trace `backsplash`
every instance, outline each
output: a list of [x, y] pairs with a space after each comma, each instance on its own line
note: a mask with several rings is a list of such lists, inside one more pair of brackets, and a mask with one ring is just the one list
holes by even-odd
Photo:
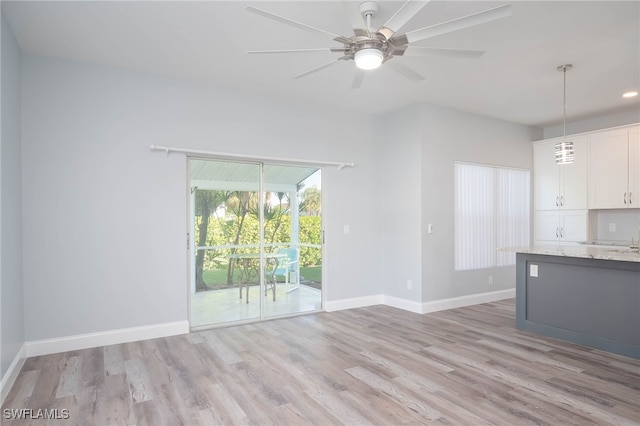
[[632, 237], [636, 242], [640, 238], [639, 234], [640, 220], [640, 208], [638, 209], [602, 210], [596, 211], [597, 228], [596, 239], [603, 241], [631, 241]]

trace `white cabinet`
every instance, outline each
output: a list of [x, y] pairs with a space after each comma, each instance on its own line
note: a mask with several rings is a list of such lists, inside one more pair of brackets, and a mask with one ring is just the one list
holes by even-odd
[[574, 151], [575, 159], [573, 163], [560, 165], [555, 163], [555, 142], [560, 142], [563, 138], [557, 138], [534, 144], [534, 210], [552, 210], [559, 209], [576, 210], [587, 209], [588, 184], [587, 184], [589, 159], [589, 140], [587, 136], [569, 137], [574, 144]]
[[640, 135], [639, 126], [635, 126], [594, 133], [590, 140], [589, 202], [589, 209], [598, 209], [640, 208]]
[[629, 181], [628, 185], [630, 201], [629, 207], [636, 208], [640, 208], [640, 124], [639, 126], [635, 126], [629, 129]]
[[562, 243], [573, 244], [587, 240], [588, 170], [589, 160], [589, 136], [573, 136], [569, 138], [574, 144], [574, 152], [575, 158], [573, 163], [560, 165], [555, 163], [555, 144], [564, 138], [557, 138], [534, 143], [534, 207], [535, 211], [534, 224], [534, 239], [536, 244]]
[[534, 220], [535, 234], [534, 233], [535, 244], [563, 243], [572, 243], [582, 242], [587, 240], [587, 222], [588, 212], [585, 210], [548, 210], [546, 211], [536, 211]]

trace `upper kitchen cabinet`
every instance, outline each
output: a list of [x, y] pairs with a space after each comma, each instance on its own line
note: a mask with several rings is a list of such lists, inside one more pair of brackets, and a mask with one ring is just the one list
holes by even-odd
[[589, 201], [589, 209], [598, 209], [640, 208], [640, 126], [620, 128], [593, 134], [590, 141]]
[[629, 207], [640, 208], [640, 124], [629, 129], [629, 198], [630, 200]]
[[587, 183], [589, 159], [589, 138], [585, 136], [573, 136], [566, 139], [573, 141], [575, 158], [573, 163], [560, 165], [555, 163], [555, 142], [560, 142], [563, 138], [557, 138], [534, 143], [534, 210], [554, 210], [558, 209], [577, 210], [587, 209], [588, 188]]

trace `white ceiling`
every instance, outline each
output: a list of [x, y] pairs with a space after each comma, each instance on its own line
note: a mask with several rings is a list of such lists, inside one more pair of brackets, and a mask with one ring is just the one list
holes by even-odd
[[[301, 101], [378, 114], [422, 101], [519, 123], [544, 127], [562, 123], [563, 75], [555, 69], [560, 64], [571, 63], [574, 67], [567, 75], [567, 122], [640, 108], [639, 98], [622, 99], [622, 92], [640, 89], [640, 1], [513, 1], [511, 17], [419, 42], [423, 46], [486, 50], [480, 59], [396, 57], [392, 61], [401, 61], [427, 78], [420, 83], [414, 83], [385, 66], [369, 73], [359, 89], [351, 90], [355, 64], [351, 61], [344, 61], [295, 81], [293, 76], [335, 59], [339, 53], [321, 52], [281, 55], [248, 55], [246, 50], [340, 47], [339, 43], [322, 34], [306, 31], [247, 12], [243, 8], [252, 5], [346, 37], [353, 34], [342, 3], [338, 1], [166, 1], [162, 2], [24, 1], [11, 2], [2, 0], [2, 7], [11, 28], [24, 52], [107, 65]], [[433, 0], [401, 29], [401, 33], [504, 4], [510, 1], [437, 1]], [[403, 2], [379, 1], [380, 13], [371, 23], [377, 29]]]

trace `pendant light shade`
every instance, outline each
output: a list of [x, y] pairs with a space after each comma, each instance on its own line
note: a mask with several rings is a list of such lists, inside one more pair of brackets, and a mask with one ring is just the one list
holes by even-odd
[[566, 141], [564, 140], [555, 144], [555, 156], [556, 164], [568, 164], [573, 163], [574, 159], [574, 149], [572, 141]]
[[574, 162], [574, 145], [572, 141], [567, 141], [566, 138], [566, 72], [572, 68], [572, 64], [565, 64], [557, 67], [557, 70], [563, 72], [563, 137], [562, 141], [555, 144], [555, 158], [556, 164], [570, 164]]

